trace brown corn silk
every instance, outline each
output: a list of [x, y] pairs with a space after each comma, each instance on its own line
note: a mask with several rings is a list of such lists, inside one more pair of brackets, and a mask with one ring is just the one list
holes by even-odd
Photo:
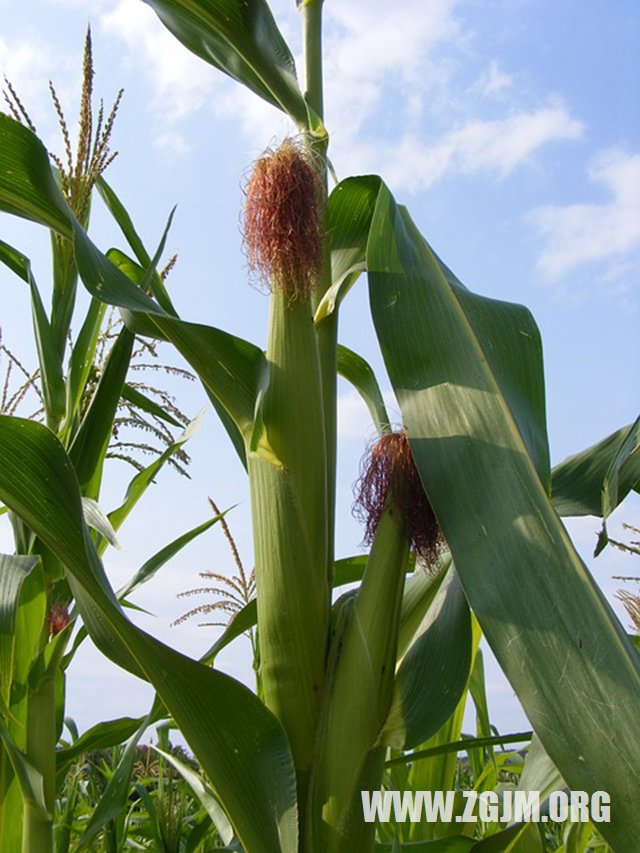
[[371, 544], [383, 512], [387, 504], [399, 511], [405, 533], [416, 555], [429, 564], [434, 562], [444, 541], [436, 517], [423, 488], [411, 451], [409, 441], [404, 430], [384, 435], [370, 445], [362, 464], [361, 475], [354, 488], [355, 497], [354, 516], [365, 525], [364, 544]]
[[271, 290], [276, 289], [284, 293], [290, 301], [307, 297], [314, 281], [321, 271], [323, 260], [323, 244], [319, 210], [324, 191], [314, 164], [292, 139], [287, 139], [275, 150], [268, 150], [256, 163], [245, 187], [244, 224], [244, 247], [253, 281]]

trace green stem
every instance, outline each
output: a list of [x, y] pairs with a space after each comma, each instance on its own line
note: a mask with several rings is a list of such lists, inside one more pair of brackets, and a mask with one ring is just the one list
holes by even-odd
[[323, 0], [306, 0], [302, 6], [303, 29], [303, 43], [306, 78], [306, 88], [305, 97], [309, 105], [321, 120], [324, 114], [323, 93], [322, 42], [322, 14]]
[[44, 801], [50, 817], [46, 819], [40, 811], [28, 803], [24, 803], [22, 853], [50, 853], [53, 849], [53, 817], [55, 802], [55, 752], [56, 734], [55, 711], [55, 675], [48, 675], [43, 678], [37, 688], [29, 697], [27, 728], [27, 755], [42, 774], [44, 790]]
[[[334, 555], [336, 471], [337, 457], [337, 351], [338, 327], [337, 311], [318, 324], [317, 331], [321, 370], [327, 469], [327, 503], [328, 535], [327, 552], [329, 585], [332, 579]], [[302, 7], [304, 60], [306, 80], [305, 100], [321, 122], [324, 116], [323, 67], [322, 58], [322, 18], [323, 0], [306, 0]], [[326, 135], [318, 136], [307, 130], [305, 137], [305, 145], [318, 169], [323, 187], [327, 191], [327, 151], [328, 139]], [[328, 239], [325, 239], [323, 272], [316, 282], [312, 292], [312, 305], [314, 312], [331, 283], [331, 263]], [[323, 227], [326, 231], [327, 210], [325, 205], [321, 219]]]
[[265, 702], [283, 724], [290, 741], [298, 779], [300, 803], [304, 803], [308, 777], [312, 767], [324, 675], [330, 599], [326, 568], [327, 520], [325, 441], [318, 349], [309, 300], [299, 299], [290, 304], [287, 296], [275, 290], [271, 297], [270, 323], [266, 354], [269, 367], [269, 382], [260, 410], [269, 451], [259, 448], [247, 454], [252, 499], [261, 674]]

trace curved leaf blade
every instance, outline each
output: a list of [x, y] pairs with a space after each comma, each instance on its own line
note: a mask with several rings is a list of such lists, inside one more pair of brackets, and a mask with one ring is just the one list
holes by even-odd
[[420, 627], [413, 642], [398, 663], [391, 705], [379, 743], [401, 749], [411, 749], [425, 741], [437, 732], [455, 710], [467, 684], [471, 662], [472, 629], [469, 608], [456, 575], [450, 569], [446, 581], [439, 590]]
[[10, 635], [14, 633], [22, 586], [27, 577], [40, 560], [40, 555], [10, 555], [0, 554], [0, 634]]
[[[569, 457], [553, 468], [552, 475], [552, 498], [554, 507], [560, 516], [602, 515], [602, 492], [608, 471], [613, 463], [633, 425], [628, 425], [586, 449]], [[631, 491], [640, 491], [640, 454], [636, 452], [619, 466], [617, 483], [618, 503]]]
[[338, 345], [337, 352], [337, 368], [340, 375], [354, 386], [366, 404], [379, 435], [383, 435], [391, 431], [390, 423], [383, 397], [374, 373], [369, 364], [359, 355], [343, 345]]
[[[397, 208], [387, 190], [381, 190], [367, 248], [372, 312], [387, 368], [398, 399], [419, 471], [450, 547], [463, 588], [489, 642], [543, 744], [571, 786], [583, 790], [607, 790], [616, 804], [616, 814], [602, 832], [620, 851], [631, 851], [628, 832], [640, 832], [640, 819], [634, 803], [640, 783], [640, 754], [635, 721], [640, 705], [640, 658], [575, 550], [553, 510], [540, 478], [542, 457], [538, 456], [538, 471], [533, 467], [531, 438], [542, 425], [536, 422], [536, 405], [516, 383], [525, 375], [539, 373], [541, 367], [516, 364], [511, 372], [507, 359], [497, 371], [487, 353], [487, 341], [475, 334], [474, 323], [406, 212]], [[492, 332], [512, 339], [524, 358], [528, 338], [518, 334], [519, 315], [508, 329], [503, 308]], [[574, 713], [576, 695], [589, 704], [588, 716]], [[538, 342], [529, 339], [529, 359], [539, 359]], [[529, 419], [528, 430], [521, 425], [524, 416]]]
[[191, 52], [246, 86], [268, 102], [285, 111], [301, 129], [307, 126], [308, 120], [306, 104], [297, 83], [295, 65], [292, 55], [277, 26], [267, 3], [262, 0], [145, 0], [154, 10], [163, 23]]
[[0, 209], [12, 214], [44, 224], [67, 237], [71, 236], [67, 205], [56, 183], [46, 155], [42, 157], [38, 145], [33, 145], [38, 140], [31, 131], [6, 115], [0, 112]]
[[288, 741], [278, 721], [247, 688], [227, 676], [187, 658], [134, 626], [124, 615], [107, 580], [84, 523], [79, 488], [71, 462], [55, 436], [40, 424], [14, 418], [0, 417], [0, 496], [65, 564], [68, 580], [85, 624], [96, 645], [117, 664], [151, 682], [197, 756], [219, 794], [243, 844], [253, 851], [292, 853], [297, 849], [295, 774]]

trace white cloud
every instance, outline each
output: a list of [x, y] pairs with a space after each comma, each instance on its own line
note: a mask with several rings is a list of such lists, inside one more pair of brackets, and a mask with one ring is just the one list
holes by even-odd
[[185, 48], [160, 21], [151, 8], [138, 0], [118, 0], [114, 8], [102, 15], [100, 20], [104, 31], [124, 41], [127, 49], [127, 64], [145, 77], [152, 87], [152, 107], [163, 128], [155, 137], [155, 146], [178, 156], [188, 153], [191, 145], [179, 128], [182, 121], [202, 109], [209, 109], [218, 115], [238, 119], [247, 138], [252, 140], [266, 126], [272, 131], [280, 129], [283, 135], [290, 131], [291, 124], [278, 128], [280, 112], [245, 89], [233, 83], [226, 77]]
[[38, 36], [32, 36], [9, 43], [0, 36], [0, 73], [10, 81], [35, 124], [39, 124], [50, 112], [49, 95], [46, 80], [55, 78], [61, 62], [49, 45]]
[[490, 63], [488, 68], [480, 77], [471, 88], [471, 91], [477, 91], [485, 97], [500, 97], [513, 87], [513, 78], [500, 69], [498, 61], [493, 59]]
[[546, 239], [546, 245], [538, 259], [538, 266], [543, 275], [550, 279], [558, 279], [580, 264], [612, 260], [619, 263], [621, 257], [640, 250], [640, 153], [633, 154], [618, 150], [607, 150], [596, 157], [588, 172], [589, 180], [604, 187], [610, 199], [603, 203], [578, 203], [567, 205], [548, 205], [532, 211], [529, 218], [539, 235]]
[[[410, 0], [400, 5], [381, 0], [355, 0], [326, 4], [324, 32], [327, 123], [332, 133], [332, 158], [340, 174], [367, 171], [383, 172], [395, 189], [419, 190], [452, 173], [488, 172], [506, 176], [544, 145], [553, 141], [578, 138], [582, 126], [558, 100], [493, 119], [481, 118], [487, 100], [504, 95], [513, 88], [511, 77], [493, 60], [471, 91], [465, 108], [466, 119], [451, 130], [451, 78], [470, 38], [457, 14], [458, 0]], [[127, 44], [129, 64], [145, 73], [154, 88], [153, 107], [163, 115], [162, 144], [176, 154], [189, 148], [187, 141], [179, 136], [179, 121], [205, 106], [217, 115], [239, 120], [245, 140], [259, 151], [276, 137], [291, 131], [291, 125], [271, 106], [188, 53], [158, 20], [150, 8], [136, 0], [117, 0], [115, 8], [101, 16], [104, 28]], [[274, 5], [279, 26], [293, 46], [301, 23], [293, 3], [278, 1]], [[424, 122], [429, 119], [432, 140], [424, 143]], [[366, 124], [376, 119], [375, 134], [367, 133]]]
[[431, 144], [423, 144], [416, 134], [406, 134], [397, 142], [359, 148], [357, 155], [366, 168], [382, 170], [392, 187], [414, 191], [426, 188], [449, 174], [458, 173], [470, 174], [481, 172], [506, 177], [518, 166], [528, 161], [542, 146], [552, 142], [577, 139], [582, 133], [582, 125], [558, 102], [532, 111], [515, 113], [503, 119], [487, 120], [473, 120], [441, 136], [439, 140]]
[[[391, 6], [384, 0], [353, 0], [349, 3], [326, 4], [325, 61], [327, 101], [331, 108], [330, 125], [346, 130], [349, 137], [375, 112], [387, 81], [392, 77], [419, 85], [406, 93], [406, 109], [409, 116], [420, 117], [425, 90], [425, 79], [437, 83], [440, 75], [434, 67], [426, 74], [430, 52], [437, 43], [458, 38], [459, 26], [452, 14], [458, 0], [433, 0], [429, 3], [413, 0], [399, 8]], [[289, 132], [291, 125], [282, 121], [280, 113], [244, 88], [235, 84], [188, 52], [164, 27], [150, 8], [137, 0], [117, 0], [115, 6], [101, 16], [102, 27], [110, 34], [125, 42], [128, 65], [143, 73], [153, 86], [153, 107], [175, 125], [205, 105], [210, 105], [216, 114], [239, 119], [245, 136], [250, 142], [265, 146], [264, 127], [269, 127], [269, 135]], [[289, 44], [295, 45], [300, 28], [300, 16], [293, 3], [276, 1], [272, 4], [280, 28]], [[369, 20], [375, 20], [375, 26], [364, 26]]]
[[197, 110], [209, 99], [216, 84], [218, 75], [179, 43], [177, 39], [162, 25], [150, 7], [138, 0], [120, 0], [114, 8], [101, 16], [101, 23], [105, 31], [122, 39], [129, 49], [128, 61], [133, 67], [142, 69], [154, 85], [154, 107], [162, 112], [169, 122], [180, 120]]

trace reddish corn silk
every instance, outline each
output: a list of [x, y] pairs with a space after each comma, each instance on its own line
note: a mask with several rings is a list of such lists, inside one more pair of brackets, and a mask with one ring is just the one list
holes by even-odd
[[412, 456], [409, 441], [404, 430], [384, 435], [371, 444], [363, 461], [360, 477], [354, 488], [355, 500], [353, 513], [365, 526], [364, 544], [371, 544], [383, 512], [387, 505], [399, 512], [405, 532], [415, 553], [427, 563], [433, 563], [444, 542], [442, 534], [433, 510], [426, 495]]
[[51, 606], [47, 615], [49, 627], [49, 632], [52, 637], [61, 632], [69, 623], [70, 619], [67, 604], [60, 602], [54, 602]]
[[250, 275], [257, 283], [284, 293], [291, 301], [308, 296], [315, 277], [321, 272], [323, 263], [323, 237], [320, 219], [320, 206], [324, 197], [324, 191], [317, 171], [310, 160], [291, 139], [286, 139], [277, 150], [268, 150], [256, 163], [244, 189], [245, 194], [243, 243], [249, 266]]

